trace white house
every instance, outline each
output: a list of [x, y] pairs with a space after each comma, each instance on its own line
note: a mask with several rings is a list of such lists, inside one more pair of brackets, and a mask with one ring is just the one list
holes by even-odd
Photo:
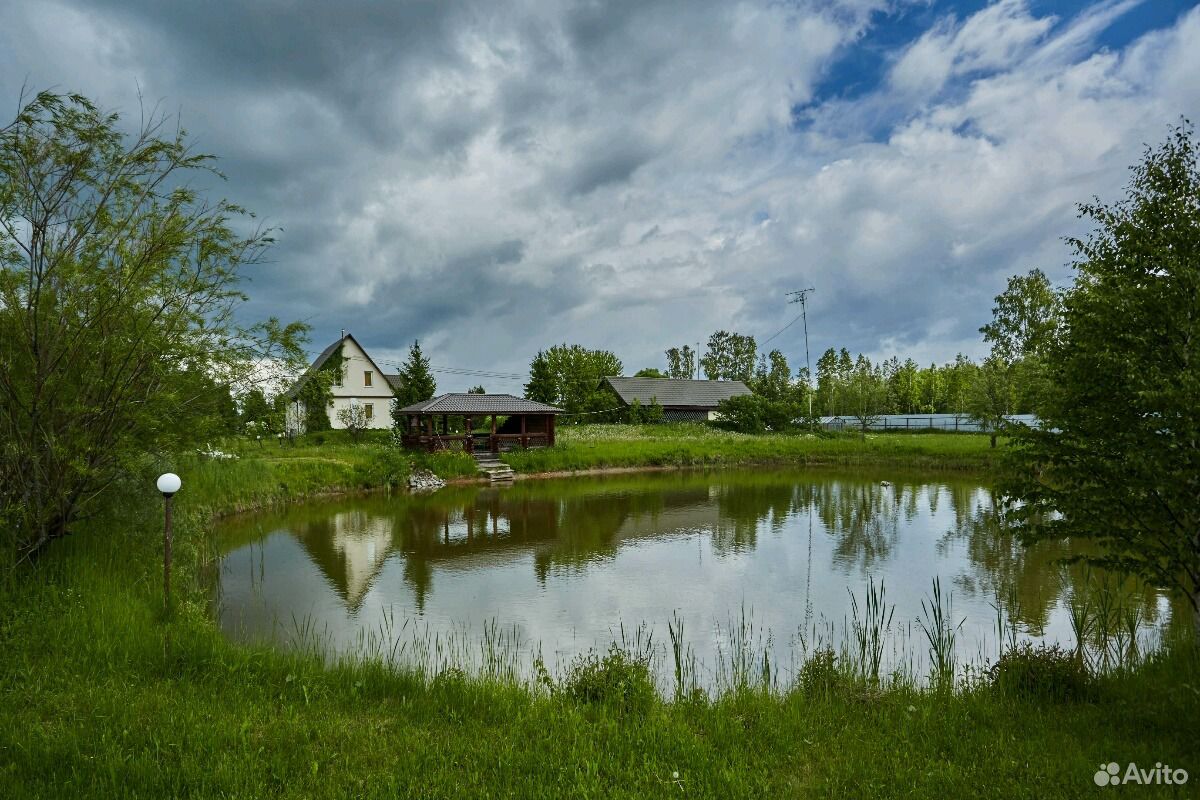
[[343, 429], [345, 426], [338, 417], [338, 411], [357, 405], [363, 409], [369, 429], [386, 429], [392, 426], [390, 410], [395, 388], [401, 385], [400, 375], [386, 373], [379, 367], [351, 334], [343, 332], [343, 336], [323, 350], [306, 371], [286, 393], [290, 400], [286, 421], [288, 432], [304, 433], [306, 411], [303, 401], [297, 397], [299, 390], [310, 376], [325, 365], [334, 354], [340, 352], [343, 360], [340, 378], [336, 378], [331, 391], [333, 400], [327, 411], [332, 429]]

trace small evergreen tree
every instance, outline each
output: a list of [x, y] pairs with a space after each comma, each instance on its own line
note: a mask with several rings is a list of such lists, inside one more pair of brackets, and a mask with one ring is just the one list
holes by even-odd
[[396, 407], [400, 408], [434, 398], [436, 390], [436, 381], [433, 376], [428, 358], [423, 355], [418, 341], [414, 340], [409, 352], [408, 358], [403, 364], [400, 370], [403, 385], [396, 393]]

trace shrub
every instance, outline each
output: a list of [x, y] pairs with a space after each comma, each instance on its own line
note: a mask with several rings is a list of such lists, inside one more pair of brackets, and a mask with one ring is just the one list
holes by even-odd
[[1056, 645], [1049, 646], [1024, 642], [1005, 651], [987, 671], [987, 676], [993, 687], [1002, 693], [1018, 697], [1064, 701], [1080, 700], [1089, 696], [1093, 687], [1092, 677], [1082, 659]]
[[720, 402], [718, 408], [721, 419], [724, 425], [734, 430], [745, 433], [763, 433], [767, 427], [764, 417], [764, 401], [759, 397], [752, 395], [745, 395], [726, 399]]
[[408, 454], [397, 448], [383, 446], [371, 448], [367, 457], [357, 468], [357, 480], [363, 487], [399, 486], [406, 481], [412, 470], [412, 459]]
[[838, 669], [836, 656], [832, 648], [825, 647], [815, 651], [801, 666], [797, 678], [797, 686], [801, 693], [809, 697], [827, 695], [835, 691], [843, 681], [841, 673]]
[[648, 663], [644, 660], [635, 657], [614, 643], [603, 658], [592, 652], [579, 656], [572, 664], [562, 684], [562, 692], [578, 702], [602, 704], [624, 711], [645, 713], [658, 698]]

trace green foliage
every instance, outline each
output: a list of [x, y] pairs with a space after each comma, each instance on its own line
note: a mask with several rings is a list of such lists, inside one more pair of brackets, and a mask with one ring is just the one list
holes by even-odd
[[766, 407], [770, 401], [752, 394], [728, 398], [719, 402], [717, 410], [723, 425], [733, 430], [743, 433], [763, 433], [767, 430], [766, 415]]
[[626, 422], [630, 424], [638, 424], [642, 422], [642, 410], [640, 402], [636, 397], [627, 409], [627, 417]]
[[788, 435], [775, 434], [749, 435], [698, 423], [678, 423], [658, 426], [590, 425], [560, 429], [555, 447], [506, 452], [501, 458], [519, 472], [529, 473], [616, 467], [653, 466], [723, 466], [764, 464], [839, 465], [887, 464], [936, 469], [985, 469], [992, 462], [985, 435], [929, 433], [924, 435], [880, 434], [863, 439], [856, 434]]
[[613, 643], [602, 658], [593, 651], [578, 657], [570, 666], [561, 686], [563, 694], [578, 702], [601, 704], [625, 713], [644, 714], [657, 703], [658, 698], [648, 660], [639, 654], [633, 654]]
[[[578, 699], [447, 665], [424, 673], [381, 660], [285, 651], [231, 642], [210, 617], [211, 586], [201, 568], [212, 555], [209, 515], [287, 500], [282, 483], [296, 496], [354, 485], [351, 465], [370, 448], [331, 443], [324, 448], [268, 448], [264, 457], [187, 465], [176, 523], [179, 608], [169, 624], [159, 616], [161, 565], [156, 548], [162, 501], [148, 492], [124, 499], [120, 518], [90, 518], [86, 535], [67, 538], [37, 563], [43, 581], [0, 580], [0, 674], [11, 702], [0, 703], [0, 749], [6, 756], [0, 787], [3, 797], [175, 796], [185, 787], [212, 796], [258, 796], [455, 797], [509, 793], [525, 796], [681, 796], [714, 798], [857, 794], [887, 796], [1078, 797], [1102, 754], [1119, 753], [1122, 760], [1187, 765], [1197, 761], [1197, 650], [1181, 644], [1131, 670], [1095, 678], [1093, 703], [1024, 702], [985, 686], [969, 686], [951, 695], [898, 688], [872, 693], [840, 690], [831, 651], [828, 670], [799, 668], [798, 693], [740, 693], [703, 702], [642, 701], [635, 668], [631, 691], [613, 689], [621, 679], [580, 682]], [[654, 428], [663, 441], [680, 430], [701, 434], [685, 425]], [[749, 438], [705, 429], [706, 442]], [[809, 440], [794, 436], [786, 441], [862, 444], [856, 439]], [[820, 679], [800, 684], [806, 672]]]
[[611, 352], [602, 350], [590, 350], [578, 345], [568, 345], [564, 343], [539, 352], [531, 362], [530, 379], [525, 388], [527, 398], [561, 407], [570, 415], [588, 414], [586, 417], [568, 417], [562, 421], [569, 424], [583, 420], [593, 422], [618, 419], [621, 412], [615, 411], [605, 415], [595, 413], [616, 408], [620, 404], [607, 386], [601, 387], [603, 377], [620, 375], [623, 369], [621, 361]]
[[696, 369], [697, 352], [687, 345], [680, 347], [672, 347], [665, 351], [668, 364], [667, 377], [674, 379], [693, 379], [697, 376]]
[[1003, 430], [1006, 424], [1006, 417], [1014, 412], [1014, 377], [1015, 367], [999, 356], [993, 355], [985, 359], [979, 369], [967, 399], [967, 409], [972, 418], [977, 419], [990, 434], [991, 446], [995, 448], [998, 432]]
[[644, 368], [635, 373], [634, 377], [645, 378], [666, 378], [669, 376], [656, 368]]
[[752, 378], [756, 364], [757, 348], [754, 337], [720, 330], [713, 333], [709, 338], [706, 353], [700, 360], [701, 368], [709, 380], [739, 380], [748, 383]]
[[1147, 150], [1143, 162], [1135, 167], [1124, 201], [1109, 206], [1097, 201], [1079, 206], [1082, 214], [1097, 226], [1086, 240], [1070, 240], [1077, 251], [1075, 284], [1064, 294], [1063, 333], [1045, 346], [1045, 362], [1056, 380], [1039, 407], [1040, 428], [1017, 427], [1001, 490], [1022, 501], [1010, 514], [1028, 541], [1053, 538], [1090, 539], [1097, 547], [1092, 563], [1137, 575], [1189, 598], [1200, 630], [1200, 392], [1200, 173], [1191, 125], [1181, 124], [1162, 146]]
[[479, 466], [473, 457], [460, 451], [439, 451], [434, 453], [417, 453], [414, 457], [418, 466], [431, 472], [444, 479], [479, 476]]
[[301, 377], [296, 393], [296, 399], [302, 404], [304, 411], [304, 432], [309, 433], [330, 431], [332, 427], [329, 415], [329, 410], [333, 403], [332, 389], [344, 379], [344, 366], [346, 358], [340, 345], [317, 370], [310, 369]]
[[246, 212], [234, 204], [204, 199], [193, 186], [202, 173], [212, 173], [212, 157], [191, 152], [183, 130], [160, 139], [166, 120], [150, 119], [133, 136], [125, 136], [117, 115], [101, 113], [86, 97], [42, 92], [20, 109], [15, 120], [0, 132], [0, 414], [0, 513], [16, 523], [4, 530], [5, 547], [28, 555], [67, 533], [78, 518], [91, 512], [123, 477], [140, 473], [147, 456], [193, 448], [232, 423], [229, 387], [248, 385], [257, 362], [297, 368], [306, 326], [269, 321], [251, 328], [237, 324], [234, 313], [244, 298], [237, 287], [241, 268], [258, 260], [271, 238], [262, 230], [245, 231]]
[[468, 390], [468, 394], [486, 394], [485, 388], [481, 385], [477, 385]]
[[657, 399], [657, 396], [652, 396], [650, 404], [644, 409], [643, 416], [643, 421], [649, 424], [658, 424], [663, 422], [665, 418], [665, 412], [662, 406]]
[[1058, 646], [1036, 645], [1026, 641], [1004, 651], [998, 660], [988, 668], [987, 676], [992, 686], [999, 692], [1017, 698], [1031, 700], [1049, 700], [1063, 702], [1087, 700], [1093, 693], [1093, 679], [1082, 659]]
[[1040, 398], [1048, 389], [1051, 378], [1046, 361], [1047, 356], [1058, 342], [1062, 327], [1062, 297], [1042, 271], [1036, 269], [1024, 276], [1014, 276], [1009, 279], [1006, 290], [995, 298], [992, 321], [979, 329], [991, 347], [990, 360], [1006, 367], [1009, 399], [1008, 406], [1015, 408], [1007, 413], [1017, 413], [1016, 408], [1037, 413]]
[[359, 441], [369, 424], [364, 407], [355, 402], [337, 412], [337, 417], [343, 428], [354, 442]]
[[356, 478], [360, 485], [367, 487], [398, 487], [404, 485], [413, 469], [412, 456], [399, 448], [391, 446], [373, 446], [365, 449], [365, 456], [357, 466]]
[[525, 397], [529, 399], [544, 403], [551, 404], [559, 400], [556, 379], [551, 370], [549, 359], [544, 351], [539, 351], [531, 363], [530, 372], [530, 380], [525, 386]]
[[1062, 298], [1041, 270], [1034, 269], [1024, 276], [1014, 276], [1009, 279], [1006, 290], [995, 298], [993, 321], [980, 328], [985, 341], [991, 346], [994, 354], [1010, 362], [1025, 358], [1041, 358], [1054, 346], [1061, 332]]
[[847, 413], [857, 421], [864, 439], [868, 428], [877, 422], [885, 407], [886, 395], [886, 387], [880, 370], [872, 365], [869, 359], [860, 354], [843, 389], [843, 396]]
[[252, 428], [259, 431], [264, 430], [272, 430], [271, 422], [274, 414], [273, 408], [269, 405], [261, 388], [255, 386], [243, 396], [240, 417], [241, 425], [244, 431]]
[[827, 646], [816, 650], [803, 662], [797, 674], [796, 687], [804, 696], [812, 698], [829, 696], [845, 687], [847, 680], [839, 668], [834, 650]]
[[[433, 398], [436, 392], [436, 381], [432, 373], [429, 359], [422, 353], [419, 342], [414, 340], [407, 359], [402, 365], [399, 373], [402, 383], [401, 387], [396, 390], [396, 399], [392, 409], [398, 409]], [[395, 418], [396, 425], [402, 425], [404, 420], [400, 418]]]

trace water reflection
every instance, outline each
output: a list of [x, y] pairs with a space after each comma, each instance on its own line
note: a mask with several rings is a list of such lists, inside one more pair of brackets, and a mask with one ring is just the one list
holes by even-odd
[[[967, 657], [995, 652], [995, 602], [1004, 603], [1025, 635], [1073, 644], [1068, 606], [1089, 580], [1084, 570], [1059, 565], [1073, 550], [1064, 542], [1024, 548], [998, 526], [989, 491], [972, 480], [809, 472], [739, 471], [518, 482], [510, 488], [451, 487], [427, 496], [375, 497], [304, 505], [280, 514], [242, 518], [221, 529], [223, 556], [218, 589], [220, 623], [231, 636], [285, 641], [299, 619], [316, 628], [336, 647], [352, 647], [363, 630], [376, 628], [388, 614], [421, 619], [437, 630], [494, 620], [562, 658], [609, 641], [619, 623], [660, 625], [677, 612], [701, 636], [695, 647], [702, 660], [717, 653], [710, 633], [746, 608], [780, 640], [824, 622], [830, 631], [847, 616], [849, 592], [860, 593], [869, 576], [886, 582], [897, 620], [914, 621], [934, 576], [955, 587], [955, 615], [968, 618], [961, 637]], [[1139, 587], [1135, 600], [1143, 621], [1160, 622], [1167, 607], [1156, 592]]]

